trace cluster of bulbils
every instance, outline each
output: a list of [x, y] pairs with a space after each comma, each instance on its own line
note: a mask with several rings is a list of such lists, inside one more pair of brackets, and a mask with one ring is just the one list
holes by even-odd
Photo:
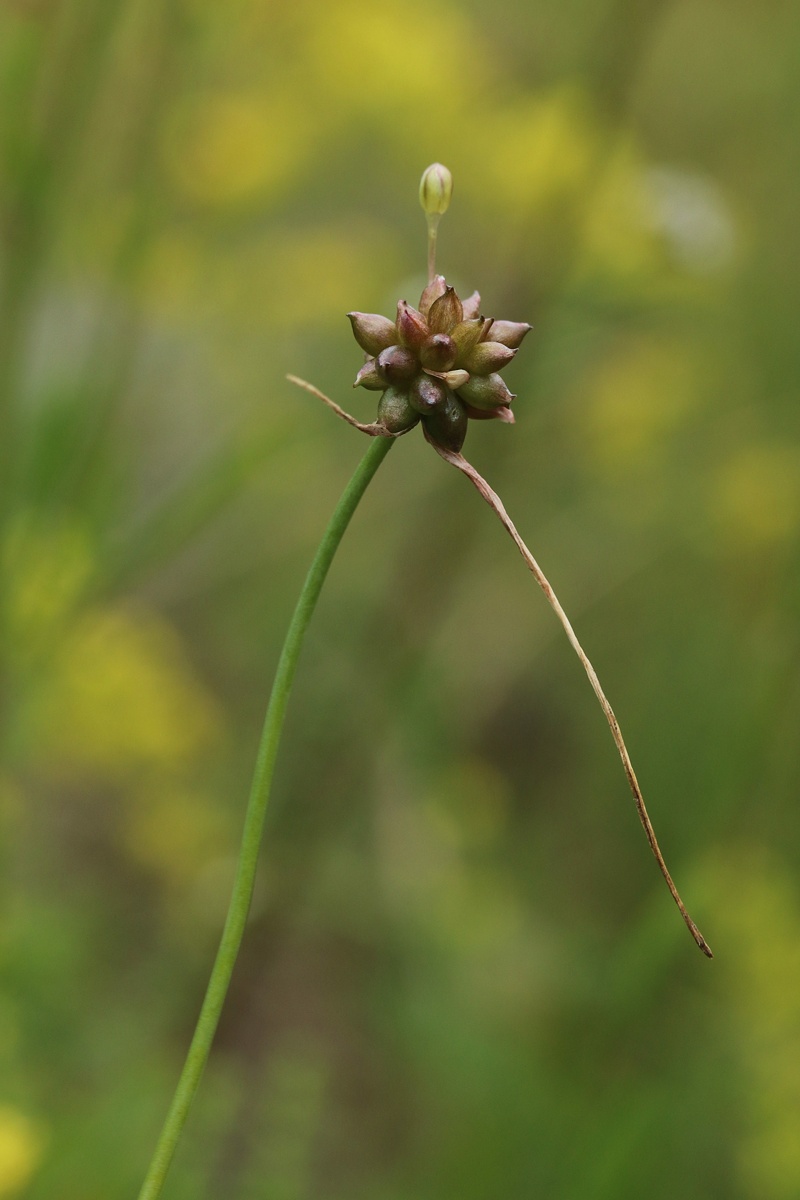
[[354, 336], [368, 356], [353, 385], [381, 392], [376, 424], [393, 437], [406, 432], [421, 421], [428, 440], [457, 453], [463, 444], [469, 419], [498, 419], [513, 424], [514, 417], [510, 407], [514, 398], [499, 373], [513, 358], [531, 326], [525, 323], [496, 320], [479, 315], [480, 295], [476, 292], [463, 302], [440, 274], [423, 290], [418, 310], [401, 299], [395, 321], [377, 314], [350, 313]]

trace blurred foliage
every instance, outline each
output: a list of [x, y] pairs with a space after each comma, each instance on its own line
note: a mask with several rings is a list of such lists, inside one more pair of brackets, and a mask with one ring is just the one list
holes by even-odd
[[[460, 289], [481, 288], [485, 307], [536, 326], [511, 372], [517, 427], [473, 426], [465, 449], [496, 487], [562, 596], [617, 708], [671, 868], [718, 958], [710, 965], [692, 947], [645, 847], [609, 736], [580, 670], [520, 562], [474, 494], [412, 434], [388, 459], [343, 545], [306, 647], [281, 753], [259, 891], [212, 1062], [166, 1192], [173, 1198], [382, 1200], [511, 1197], [787, 1200], [800, 1194], [800, 915], [797, 727], [800, 723], [800, 474], [797, 203], [800, 27], [790, 0], [504, 0], [499, 4], [294, 0], [5, 0], [0, 7], [0, 495], [3, 898], [0, 943], [0, 1196], [94, 1200], [135, 1195], [186, 1046], [220, 931], [263, 705], [292, 603], [320, 532], [361, 451], [358, 435], [283, 381], [291, 369], [345, 402], [359, 362], [344, 312], [385, 311], [422, 284], [426, 246], [415, 190], [421, 168], [438, 158], [455, 174], [455, 200], [440, 233], [440, 266]], [[369, 395], [349, 404], [371, 420]]]

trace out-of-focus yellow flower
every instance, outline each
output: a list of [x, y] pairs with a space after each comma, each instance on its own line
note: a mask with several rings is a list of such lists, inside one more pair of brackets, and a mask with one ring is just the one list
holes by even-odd
[[478, 44], [465, 17], [457, 8], [443, 5], [432, 6], [412, 0], [401, 6], [376, 5], [369, 0], [342, 0], [334, 5], [319, 6], [308, 26], [307, 87], [330, 104], [330, 115], [349, 122], [355, 115], [366, 121], [392, 116], [387, 133], [394, 140], [405, 139], [419, 146], [420, 129], [428, 139], [450, 132], [454, 118], [467, 106], [476, 107], [475, 90], [484, 71]]
[[85, 531], [76, 524], [62, 523], [43, 525], [30, 514], [23, 513], [13, 521], [0, 555], [6, 586], [6, 618], [9, 630], [8, 644], [14, 656], [27, 661], [41, 652], [49, 652], [50, 643], [69, 616], [91, 576], [93, 565], [92, 551]]
[[746, 1085], [741, 1092], [748, 1103], [739, 1137], [738, 1169], [744, 1195], [756, 1200], [794, 1200], [800, 1191], [800, 1059], [800, 895], [785, 866], [752, 844], [713, 865], [708, 877], [718, 898], [716, 920], [721, 936], [736, 946], [722, 982], [728, 1019], [734, 1023], [733, 1033]]
[[198, 791], [168, 782], [156, 790], [148, 788], [135, 795], [127, 813], [125, 843], [138, 862], [178, 888], [191, 884], [203, 870], [233, 844], [228, 837], [229, 830], [223, 810]]
[[578, 90], [571, 87], [561, 87], [547, 95], [521, 97], [500, 109], [490, 104], [477, 110], [467, 123], [474, 161], [480, 163], [480, 171], [462, 172], [464, 192], [473, 192], [477, 199], [490, 199], [494, 209], [502, 213], [533, 215], [568, 196], [578, 197], [585, 189], [587, 178], [598, 151], [598, 144], [587, 106]]
[[771, 545], [787, 539], [795, 533], [800, 522], [800, 454], [795, 447], [781, 444], [763, 444], [742, 448], [722, 466], [717, 476], [712, 499], [714, 513], [720, 530], [727, 544], [752, 548]]
[[195, 203], [219, 206], [244, 204], [273, 193], [291, 183], [306, 160], [315, 141], [314, 125], [306, 116], [299, 97], [289, 92], [271, 95], [253, 92], [242, 94], [221, 94], [194, 98], [178, 111], [166, 128], [162, 152], [168, 174], [180, 195]]
[[608, 276], [627, 279], [644, 277], [650, 279], [663, 273], [663, 255], [659, 236], [654, 232], [650, 208], [650, 193], [646, 184], [645, 163], [631, 140], [620, 137], [612, 152], [599, 161], [597, 181], [587, 192], [583, 222], [580, 267], [591, 272], [599, 271]]
[[[313, 228], [274, 237], [257, 249], [255, 260], [258, 268], [259, 303], [264, 318], [280, 327], [323, 321], [332, 323], [341, 321], [341, 311], [351, 309], [354, 297], [373, 289], [381, 274], [369, 254], [368, 242], [352, 228]], [[275, 280], [292, 280], [290, 288], [275, 288]], [[391, 263], [392, 251], [391, 245], [386, 249]]]
[[579, 425], [587, 454], [605, 472], [612, 474], [638, 465], [646, 469], [652, 465], [650, 461], [667, 435], [677, 427], [695, 402], [697, 393], [696, 373], [692, 357], [680, 343], [660, 342], [649, 337], [625, 342], [600, 365], [593, 365], [590, 373], [581, 385], [584, 413]]
[[[393, 243], [394, 233], [379, 226], [369, 230], [327, 224], [324, 228], [278, 229], [266, 236], [225, 247], [214, 247], [182, 232], [170, 232], [154, 242], [145, 267], [143, 284], [147, 303], [177, 320], [224, 314], [235, 316], [237, 328], [255, 327], [261, 335], [267, 326], [273, 333], [309, 323], [339, 324], [341, 312], [351, 308], [355, 297], [373, 292], [383, 283], [383, 274], [399, 273], [404, 259]], [[379, 270], [370, 248], [371, 243], [383, 246]], [[276, 287], [276, 280], [292, 280], [291, 288]]]
[[41, 1160], [46, 1141], [41, 1125], [11, 1105], [1, 1105], [0, 1110], [0, 1197], [11, 1197], [16, 1195], [26, 1186]]
[[204, 750], [220, 729], [220, 718], [210, 696], [190, 668], [179, 639], [169, 625], [154, 614], [142, 611], [100, 610], [84, 615], [54, 657], [40, 703], [39, 719], [44, 723], [44, 744], [59, 765], [100, 774], [114, 780], [127, 778], [133, 771], [181, 768]]

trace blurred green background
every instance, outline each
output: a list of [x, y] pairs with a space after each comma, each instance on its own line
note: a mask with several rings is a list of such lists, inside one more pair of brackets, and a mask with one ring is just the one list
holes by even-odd
[[400, 442], [374, 481], [336, 560], [303, 656], [282, 748], [254, 909], [211, 1063], [164, 1195], [176, 1200], [485, 1200], [489, 1198], [790, 1200], [800, 1195], [799, 595], [800, 26], [792, 0], [414, 0], [389, 8], [362, 0], [5, 0], [0, 7], [0, 552], [2, 559], [2, 916], [0, 920], [0, 1197], [114, 1200], [136, 1195], [190, 1035], [221, 927], [265, 699], [291, 607], [324, 524], [366, 443], [283, 377], [293, 370], [369, 421], [376, 397], [348, 389], [362, 358], [344, 315], [350, 309], [389, 312], [424, 283], [425, 230], [415, 191], [421, 169], [437, 158], [455, 175], [454, 204], [441, 226], [439, 266], [464, 293], [480, 288], [486, 313], [535, 324], [509, 371], [518, 424], [472, 423], [465, 451], [496, 487], [562, 598], [617, 710], [676, 883], [718, 956], [709, 964], [692, 945], [651, 858], [601, 712], [549, 609], [490, 511], [415, 433]]

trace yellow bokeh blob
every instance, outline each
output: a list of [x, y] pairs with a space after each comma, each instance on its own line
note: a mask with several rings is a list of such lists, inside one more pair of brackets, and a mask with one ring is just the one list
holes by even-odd
[[714, 511], [721, 533], [728, 543], [753, 548], [778, 543], [794, 534], [800, 521], [800, 453], [796, 446], [781, 444], [760, 444], [739, 449], [720, 469], [715, 482], [713, 498]]
[[593, 366], [582, 387], [583, 417], [580, 426], [588, 454], [605, 472], [612, 473], [637, 465], [645, 468], [665, 437], [679, 425], [696, 400], [697, 388], [695, 367], [691, 355], [679, 343], [663, 342], [648, 337], [626, 342], [601, 363]]
[[738, 1140], [737, 1163], [742, 1195], [757, 1200], [792, 1200], [800, 1194], [800, 1057], [800, 897], [789, 869], [765, 850], [751, 843], [712, 864], [707, 878], [717, 898], [715, 920], [720, 937], [736, 949], [729, 955], [722, 985], [740, 1067], [746, 1085], [742, 1091], [745, 1103]]
[[62, 522], [45, 525], [31, 513], [21, 513], [12, 521], [0, 555], [6, 586], [6, 619], [9, 631], [8, 643], [14, 656], [27, 662], [47, 649], [78, 601], [92, 575], [94, 563], [89, 538], [79, 525]]
[[[233, 314], [239, 328], [250, 327], [269, 332], [320, 323], [341, 325], [346, 312], [358, 307], [403, 265], [391, 233], [378, 226], [369, 229], [327, 224], [321, 228], [286, 229], [230, 247], [211, 248], [177, 230], [165, 235], [151, 247], [143, 279], [148, 301], [175, 320], [209, 312]], [[375, 244], [381, 244], [380, 258], [370, 251]]]
[[447, 132], [465, 106], [474, 100], [475, 88], [483, 72], [479, 48], [463, 15], [458, 10], [411, 1], [398, 8], [377, 5], [366, 0], [345, 0], [334, 5], [319, 7], [308, 27], [307, 60], [308, 86], [331, 107], [328, 115], [349, 121], [354, 114], [369, 120], [377, 114], [391, 119], [386, 134], [393, 140], [405, 138], [419, 145], [419, 138]]
[[[365, 243], [356, 230], [323, 228], [305, 230], [266, 241], [257, 254], [255, 268], [262, 293], [259, 299], [259, 311], [263, 319], [280, 328], [320, 321], [334, 324], [349, 335], [349, 326], [344, 321], [344, 314], [357, 307], [361, 297], [374, 291], [380, 270], [365, 248]], [[380, 265], [385, 268], [391, 265], [393, 254], [390, 245]], [[274, 287], [275, 279], [290, 281], [290, 287]]]
[[125, 842], [134, 859], [177, 887], [182, 888], [194, 882], [202, 870], [232, 847], [228, 826], [221, 808], [200, 792], [167, 783], [156, 791], [148, 788], [133, 798], [127, 814]]
[[481, 167], [465, 174], [462, 185], [480, 200], [489, 200], [493, 208], [507, 217], [521, 214], [534, 215], [554, 204], [582, 194], [597, 151], [596, 135], [584, 99], [576, 88], [566, 86], [555, 89], [547, 95], [519, 97], [512, 104], [499, 108], [488, 105], [476, 113], [469, 123], [469, 133], [474, 159]]
[[632, 140], [621, 136], [609, 152], [605, 152], [586, 196], [581, 235], [580, 269], [622, 279], [654, 279], [663, 271], [663, 253], [658, 235], [653, 231], [648, 190], [646, 186], [645, 163]]
[[219, 731], [219, 717], [213, 701], [191, 669], [178, 636], [167, 623], [151, 612], [107, 609], [90, 612], [77, 622], [53, 659], [51, 672], [41, 696], [39, 718], [44, 724], [43, 741], [58, 764], [116, 779], [127, 779], [131, 772], [182, 768], [204, 750]]
[[313, 125], [306, 117], [297, 97], [292, 94], [267, 94], [251, 92], [205, 95], [186, 102], [167, 127], [163, 140], [162, 153], [168, 175], [179, 194], [195, 204], [217, 206], [238, 206], [270, 195], [292, 183], [298, 170], [306, 161], [314, 136]]
[[20, 1193], [28, 1183], [42, 1158], [46, 1140], [41, 1125], [16, 1108], [9, 1105], [0, 1105], [0, 1197], [12, 1197]]

